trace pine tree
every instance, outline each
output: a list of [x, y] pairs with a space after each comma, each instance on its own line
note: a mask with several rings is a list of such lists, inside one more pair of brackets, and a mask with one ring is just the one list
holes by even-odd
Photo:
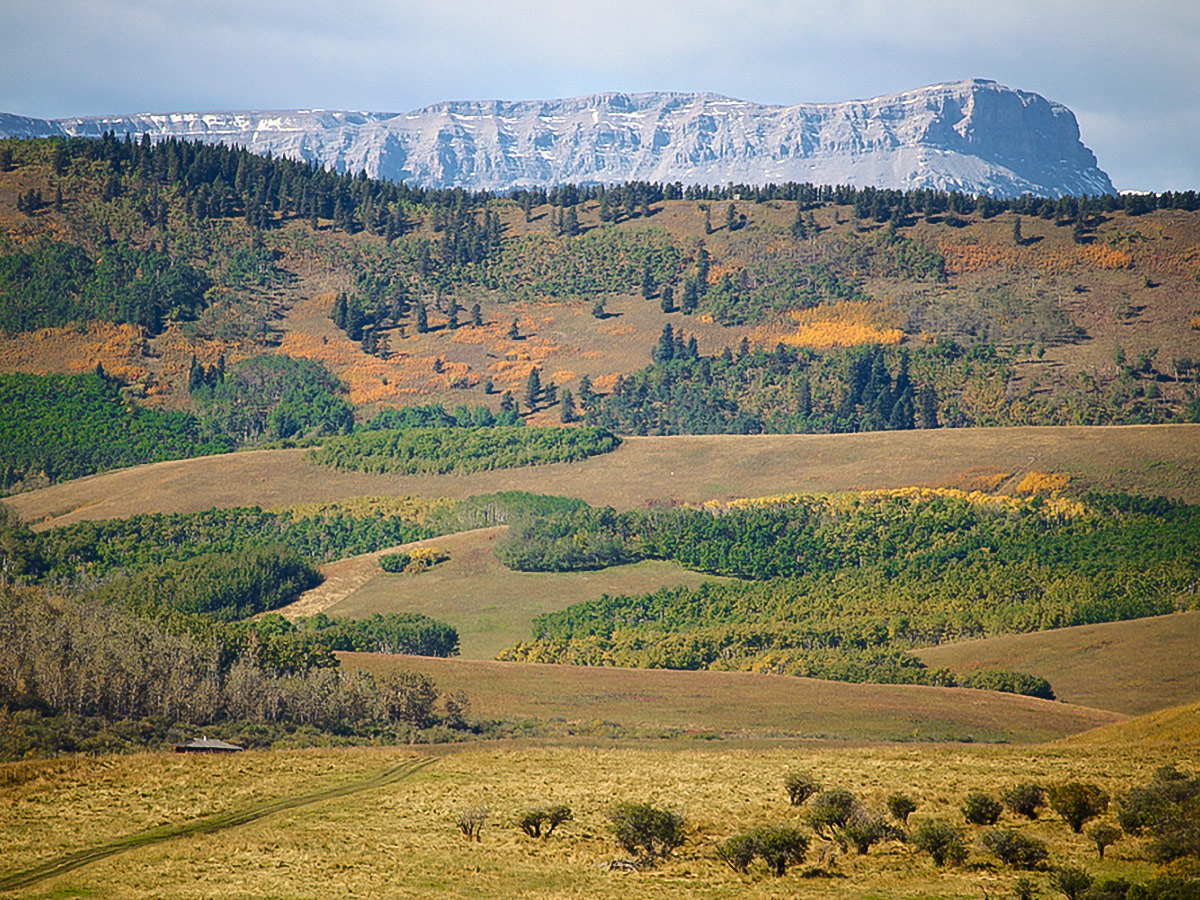
[[570, 423], [575, 421], [577, 416], [573, 397], [571, 391], [568, 389], [563, 391], [560, 408], [560, 421], [565, 424]]
[[581, 407], [585, 410], [590, 410], [594, 408], [598, 396], [593, 392], [591, 379], [588, 375], [584, 375], [581, 379], [579, 387], [579, 400]]
[[691, 315], [696, 309], [698, 305], [699, 293], [696, 279], [688, 279], [685, 283], [683, 294], [682, 307], [682, 312], [686, 315]]
[[480, 304], [477, 302], [471, 307], [471, 322], [473, 326], [482, 326], [483, 322]]
[[667, 322], [664, 326], [657, 345], [651, 354], [653, 362], [660, 364], [666, 363], [672, 361], [675, 357], [675, 340], [673, 330], [671, 324]]
[[1021, 227], [1021, 220], [1019, 214], [1014, 214], [1013, 227], [1012, 235], [1014, 243], [1019, 246], [1023, 244], [1023, 239]]
[[533, 367], [526, 381], [524, 402], [530, 411], [535, 410], [538, 402], [542, 394], [542, 389], [540, 377], [540, 371], [537, 367]]
[[447, 325], [448, 329], [452, 331], [458, 329], [459, 325], [458, 319], [459, 307], [456, 301], [452, 299], [449, 308]]
[[668, 284], [664, 286], [661, 292], [661, 299], [660, 306], [663, 313], [671, 313], [675, 311], [674, 295], [672, 286]]
[[500, 407], [503, 413], [514, 414], [518, 411], [511, 391], [505, 391], [501, 398]]
[[644, 270], [641, 288], [642, 295], [644, 299], [651, 299], [654, 295], [655, 287], [656, 287], [652, 272], [648, 265]]
[[543, 399], [546, 405], [554, 405], [558, 400], [558, 390], [555, 382], [549, 381], [545, 386], [543, 392]]
[[508, 332], [507, 336], [509, 340], [518, 340], [521, 336], [518, 325], [518, 320], [514, 319]]
[[731, 232], [737, 228], [737, 215], [735, 205], [732, 203], [727, 207], [725, 225], [727, 232]]
[[419, 333], [425, 333], [429, 331], [428, 320], [428, 314], [424, 301], [418, 300], [416, 306], [416, 331]]
[[573, 204], [567, 209], [563, 219], [562, 231], [565, 236], [575, 236], [579, 234], [580, 230], [576, 208]]

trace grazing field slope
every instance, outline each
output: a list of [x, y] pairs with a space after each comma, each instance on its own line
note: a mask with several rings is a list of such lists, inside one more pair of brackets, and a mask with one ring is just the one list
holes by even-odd
[[[786, 771], [812, 772], [824, 785], [843, 787], [871, 807], [881, 807], [889, 793], [903, 791], [918, 803], [909, 824], [932, 820], [961, 821], [960, 805], [970, 790], [996, 791], [1027, 780], [1056, 783], [1082, 778], [1113, 794], [1147, 779], [1157, 766], [1178, 761], [1167, 749], [1136, 752], [1118, 746], [1044, 749], [937, 746], [641, 749], [575, 746], [528, 749], [485, 746], [446, 755], [404, 779], [361, 792], [279, 812], [240, 826], [115, 854], [10, 895], [115, 900], [317, 897], [334, 900], [362, 897], [536, 898], [760, 898], [949, 897], [1012, 896], [1022, 872], [996, 865], [969, 829], [967, 865], [938, 868], [910, 845], [885, 840], [865, 855], [847, 853], [821, 859], [821, 841], [814, 837], [805, 862], [778, 880], [757, 867], [742, 876], [716, 857], [715, 844], [761, 823], [802, 824], [803, 812], [789, 806], [781, 784]], [[370, 778], [413, 759], [413, 751], [372, 749], [253, 753], [203, 759], [145, 755], [8, 766], [0, 826], [7, 837], [1, 877], [158, 826], [175, 826]], [[686, 842], [655, 868], [639, 871], [610, 871], [608, 862], [628, 857], [614, 841], [607, 818], [615, 802], [641, 799], [678, 812], [685, 820]], [[1046, 842], [1052, 864], [1083, 866], [1095, 875], [1143, 881], [1153, 873], [1129, 839], [1116, 843], [1099, 863], [1093, 846], [1049, 813], [1019, 829]], [[565, 803], [574, 815], [547, 840], [528, 839], [513, 823], [524, 810], [539, 803]], [[454, 823], [463, 810], [487, 808], [480, 842], [464, 841]]]
[[1136, 716], [1200, 699], [1200, 612], [1185, 612], [1171, 615], [995, 637], [916, 650], [916, 654], [930, 667], [946, 667], [962, 675], [978, 669], [999, 668], [1035, 674], [1049, 680], [1059, 700]]
[[967, 689], [898, 685], [850, 684], [795, 677], [703, 671], [646, 670], [341, 653], [342, 666], [379, 673], [395, 669], [427, 672], [447, 690], [465, 690], [472, 699], [474, 715], [483, 718], [514, 718], [558, 722], [564, 734], [619, 737], [623, 735], [773, 738], [820, 738], [840, 740], [915, 741], [1040, 742], [1122, 720], [1122, 714], [1014, 695]]
[[574, 463], [464, 475], [406, 476], [333, 471], [305, 462], [306, 450], [267, 450], [156, 464], [89, 477], [5, 499], [29, 523], [61, 524], [153, 512], [179, 512], [244, 505], [271, 506], [384, 494], [461, 497], [501, 490], [523, 490], [584, 498], [590, 503], [630, 509], [650, 501], [702, 501], [793, 492], [815, 492], [922, 485], [1003, 490], [1014, 487], [1031, 471], [1070, 473], [1073, 488], [1093, 487], [1200, 501], [1200, 425], [1102, 427], [1029, 427], [864, 433], [841, 435], [708, 435], [626, 438], [614, 452]]
[[340, 560], [322, 567], [326, 582], [300, 596], [294, 604], [279, 611], [289, 619], [323, 612], [334, 617], [364, 618], [377, 613], [414, 612], [426, 614], [453, 626], [459, 634], [461, 655], [466, 658], [492, 659], [503, 648], [528, 636], [533, 617], [608, 594], [637, 594], [679, 584], [693, 586], [711, 578], [669, 562], [647, 561], [590, 572], [556, 573], [515, 572], [501, 565], [492, 554], [496, 539], [507, 529], [503, 526], [448, 535], [418, 543], [448, 552], [449, 560], [419, 574], [389, 574], [382, 571], [377, 560], [386, 551]]

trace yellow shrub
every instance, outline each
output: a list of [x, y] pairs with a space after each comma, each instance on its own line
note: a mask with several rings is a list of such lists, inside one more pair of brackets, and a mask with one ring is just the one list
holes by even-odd
[[1021, 494], [1058, 494], [1069, 486], [1071, 479], [1070, 475], [1063, 473], [1048, 473], [1032, 471], [1025, 475], [1016, 488], [1017, 492]]

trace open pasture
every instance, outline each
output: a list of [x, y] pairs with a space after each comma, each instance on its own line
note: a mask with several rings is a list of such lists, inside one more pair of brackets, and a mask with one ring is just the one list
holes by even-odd
[[1027, 742], [1051, 740], [1124, 719], [1121, 714], [1021, 696], [969, 689], [898, 685], [854, 684], [788, 676], [730, 672], [591, 667], [369, 654], [338, 654], [344, 667], [378, 673], [394, 669], [427, 672], [444, 691], [464, 690], [470, 697], [474, 719], [529, 719], [547, 723], [566, 734], [610, 736], [627, 735], [709, 738], [820, 738], [833, 740]]
[[1021, 634], [1003, 635], [980, 640], [946, 644], [914, 651], [929, 667], [946, 667], [963, 674], [977, 669], [1002, 668], [1038, 675], [1049, 680], [1059, 700], [1136, 715], [1200, 699], [1200, 660], [1195, 649], [1200, 646], [1200, 612], [1187, 612], [1171, 615]]
[[647, 561], [600, 570], [563, 573], [518, 572], [503, 567], [493, 555], [493, 546], [506, 529], [502, 526], [448, 535], [406, 546], [432, 546], [448, 552], [449, 560], [419, 574], [382, 572], [377, 559], [388, 550], [341, 560], [322, 567], [327, 580], [279, 611], [289, 619], [324, 612], [329, 615], [362, 618], [378, 613], [418, 612], [452, 625], [459, 632], [461, 656], [468, 658], [492, 659], [502, 648], [529, 637], [532, 619], [542, 613], [560, 610], [572, 604], [600, 598], [602, 594], [637, 594], [682, 584], [693, 587], [706, 580], [725, 580], [718, 577], [701, 575], [670, 562]]
[[1004, 492], [1032, 471], [1069, 473], [1074, 486], [1166, 495], [1200, 503], [1200, 425], [1102, 427], [1034, 427], [857, 433], [842, 435], [702, 435], [627, 438], [615, 452], [574, 463], [458, 475], [404, 476], [335, 471], [305, 462], [306, 450], [267, 450], [153, 464], [83, 478], [5, 499], [27, 521], [48, 526], [153, 512], [184, 512], [244, 505], [270, 506], [380, 494], [462, 497], [505, 489], [580, 497], [594, 504], [628, 508], [656, 501], [694, 502], [790, 492], [813, 492], [910, 486], [987, 487]]
[[[992, 792], [1031, 779], [1048, 785], [1072, 779], [1093, 781], [1112, 794], [1147, 778], [1157, 765], [1182, 761], [1170, 749], [1106, 747], [998, 748], [914, 745], [862, 747], [806, 744], [783, 748], [637, 749], [580, 745], [533, 748], [487, 746], [447, 753], [407, 777], [368, 790], [284, 810], [239, 826], [134, 847], [6, 895], [32, 897], [161, 898], [395, 898], [436, 895], [451, 897], [705, 897], [973, 897], [1010, 895], [1020, 873], [1003, 867], [975, 844], [980, 828], [965, 826], [971, 855], [964, 866], [936, 869], [925, 856], [896, 841], [875, 846], [864, 856], [835, 851], [818, 864], [824, 842], [812, 835], [801, 811], [788, 805], [781, 781], [788, 770], [808, 771], [826, 787], [844, 787], [869, 806], [880, 807], [890, 792], [904, 791], [919, 804], [909, 825], [934, 818], [963, 823], [959, 807], [970, 790]], [[2, 878], [114, 838], [136, 835], [151, 827], [240, 809], [381, 773], [414, 756], [411, 749], [354, 749], [182, 758], [161, 754], [5, 766], [0, 820], [7, 842]], [[687, 842], [657, 868], [638, 872], [608, 871], [607, 862], [625, 857], [607, 829], [607, 813], [616, 802], [633, 799], [673, 809], [686, 818]], [[778, 880], [756, 864], [746, 876], [733, 872], [714, 856], [717, 842], [762, 823], [798, 824], [811, 838], [806, 861]], [[1137, 839], [1125, 838], [1097, 862], [1094, 846], [1050, 812], [1033, 823], [1004, 814], [999, 823], [1046, 841], [1052, 863], [1082, 865], [1095, 875], [1150, 876]], [[528, 839], [512, 823], [523, 810], [540, 803], [564, 803], [575, 815], [547, 840]], [[464, 842], [454, 824], [460, 810], [487, 808], [481, 842]], [[1048, 875], [1032, 872], [1032, 878], [1048, 891]]]

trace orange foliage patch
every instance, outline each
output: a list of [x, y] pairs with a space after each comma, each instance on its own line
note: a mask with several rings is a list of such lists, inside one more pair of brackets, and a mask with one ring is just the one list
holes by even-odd
[[1129, 252], [1100, 244], [1096, 244], [1078, 248], [1079, 255], [1085, 260], [1107, 270], [1115, 270], [1132, 268], [1134, 262], [1133, 257]]
[[1025, 475], [1021, 482], [1016, 486], [1016, 492], [1020, 494], [1056, 494], [1066, 489], [1070, 484], [1071, 476], [1064, 473], [1048, 473], [1032, 471]]
[[38, 374], [74, 374], [93, 371], [98, 363], [109, 373], [131, 383], [145, 379], [150, 373], [144, 363], [144, 339], [140, 327], [126, 324], [120, 325], [104, 322], [93, 322], [79, 327], [47, 328], [11, 336], [0, 336], [0, 370], [7, 372], [23, 371]]
[[599, 392], [611, 392], [615, 387], [618, 380], [621, 376], [620, 373], [610, 373], [595, 377], [592, 381], [593, 388]]
[[578, 377], [578, 373], [569, 369], [563, 369], [555, 371], [550, 377], [550, 380], [559, 385], [573, 381]]
[[760, 344], [768, 345], [779, 342], [792, 346], [801, 346], [822, 349], [854, 346], [871, 343], [893, 344], [901, 341], [906, 335], [895, 323], [896, 317], [889, 303], [880, 304], [872, 302], [846, 301], [794, 312], [790, 316], [797, 322], [795, 331], [782, 333], [777, 329], [759, 329], [751, 335], [751, 339]]
[[440, 391], [455, 385], [470, 386], [478, 383], [480, 379], [467, 363], [449, 361], [439, 356], [416, 356], [401, 352], [386, 360], [363, 353], [358, 345], [346, 339], [327, 339], [299, 332], [287, 332], [278, 351], [294, 357], [313, 359], [325, 365], [349, 386], [349, 400], [355, 404], [378, 402], [395, 402], [412, 395]]
[[945, 267], [948, 274], [965, 274], [981, 271], [999, 265], [1015, 265], [1022, 259], [1017, 247], [994, 244], [972, 243], [942, 239], [937, 245], [939, 251], [945, 259]]

